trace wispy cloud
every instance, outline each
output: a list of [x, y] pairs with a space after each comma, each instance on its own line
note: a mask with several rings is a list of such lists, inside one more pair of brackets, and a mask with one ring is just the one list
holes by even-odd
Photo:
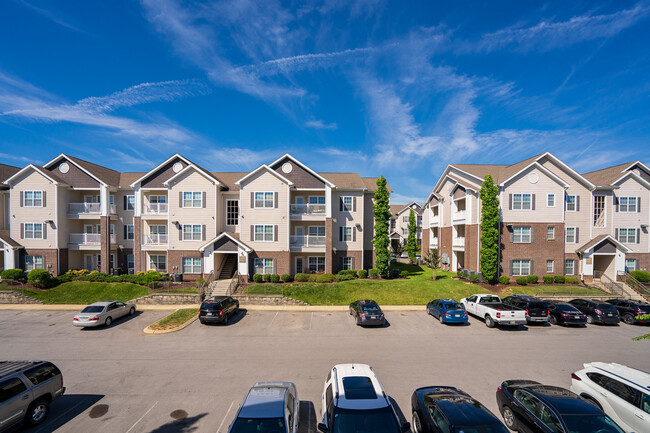
[[367, 161], [367, 155], [361, 151], [347, 150], [342, 149], [333, 147], [317, 148], [314, 151], [321, 154], [327, 155], [329, 159], [343, 159], [347, 161], [354, 161], [355, 163], [358, 161]]
[[394, 192], [390, 196], [390, 205], [405, 205], [414, 202], [421, 204], [423, 203], [426, 197], [410, 195], [406, 195]]
[[269, 149], [257, 151], [245, 148], [233, 147], [218, 147], [218, 148], [206, 150], [202, 157], [208, 161], [217, 165], [230, 165], [245, 169], [249, 169], [254, 168], [262, 164], [271, 161], [280, 155], [279, 151]]
[[311, 121], [306, 121], [304, 125], [309, 128], [311, 128], [321, 130], [335, 130], [339, 127], [338, 126], [335, 122], [330, 123], [326, 123], [322, 120], [309, 120]]
[[23, 162], [26, 163], [36, 163], [36, 164], [40, 163], [40, 162], [28, 157], [13, 155], [5, 153], [0, 153], [0, 158]]
[[33, 4], [35, 2], [28, 2], [25, 0], [13, 0], [17, 3], [23, 5], [28, 8], [47, 19], [59, 25], [74, 31], [81, 32], [82, 30], [77, 27], [69, 22], [70, 21], [65, 15], [60, 12], [55, 10], [49, 9]]

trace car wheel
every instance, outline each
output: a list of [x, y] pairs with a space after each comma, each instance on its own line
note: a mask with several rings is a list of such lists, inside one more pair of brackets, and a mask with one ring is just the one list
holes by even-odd
[[623, 321], [627, 324], [631, 325], [635, 323], [635, 319], [633, 315], [628, 313], [623, 316]]
[[441, 313], [438, 317], [440, 323], [443, 324], [444, 324], [444, 319]]
[[360, 320], [358, 316], [356, 319], [356, 325], [359, 326], [360, 326], [361, 322], [360, 324]]
[[557, 318], [555, 316], [551, 315], [548, 318], [548, 322], [553, 325], [557, 325]]
[[504, 406], [502, 413], [505, 425], [511, 430], [516, 431], [518, 431], [518, 427], [514, 414], [511, 409], [507, 406]]
[[227, 313], [226, 315], [225, 313], [223, 323], [225, 325], [227, 325], [229, 320], [228, 317], [229, 317]]
[[418, 414], [414, 410], [412, 417], [412, 423], [413, 433], [423, 433], [420, 420]]
[[353, 316], [351, 315], [353, 315], [353, 311], [351, 307], [349, 310], [349, 315]]
[[233, 315], [237, 315], [239, 312], [239, 306], [237, 306], [234, 311]]
[[105, 325], [106, 327], [110, 327], [112, 323], [112, 319], [110, 316], [105, 319]]
[[25, 423], [31, 426], [35, 426], [41, 424], [45, 419], [48, 413], [49, 409], [49, 403], [44, 399], [40, 399], [31, 404], [28, 409], [25, 419]]
[[587, 315], [587, 322], [588, 324], [592, 324], [594, 323], [594, 319], [592, 315]]
[[135, 307], [131, 307], [131, 309], [129, 311], [129, 315], [132, 316], [135, 314]]
[[486, 315], [485, 318], [485, 323], [488, 328], [493, 328], [495, 327], [495, 323], [491, 316], [490, 315]]

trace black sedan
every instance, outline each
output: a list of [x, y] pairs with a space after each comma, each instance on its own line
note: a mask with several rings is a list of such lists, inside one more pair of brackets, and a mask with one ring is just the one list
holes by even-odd
[[605, 302], [591, 299], [575, 299], [568, 302], [587, 316], [587, 323], [592, 324], [592, 323], [607, 324], [617, 324], [621, 321], [618, 312], [614, 306]]
[[350, 304], [348, 313], [354, 317], [357, 325], [365, 326], [367, 325], [382, 326], [386, 324], [386, 320], [384, 314], [378, 304], [372, 300], [359, 300]]
[[417, 388], [411, 396], [412, 412], [412, 429], [414, 433], [459, 433], [463, 432], [482, 433], [508, 433], [508, 431], [498, 418], [479, 402], [463, 391], [453, 387], [441, 386]]
[[615, 422], [595, 406], [583, 400], [577, 395], [570, 391], [560, 387], [544, 385], [530, 380], [509, 380], [502, 383], [498, 388], [496, 394], [497, 403], [506, 424], [510, 429], [523, 433], [555, 433], [560, 432], [583, 433], [622, 433], [623, 431]]
[[638, 319], [637, 316], [650, 315], [650, 304], [641, 301], [617, 299], [607, 300], [607, 302], [615, 307], [619, 313], [621, 320], [627, 324], [650, 323], [650, 319]]
[[549, 311], [549, 323], [556, 325], [575, 325], [584, 326], [587, 322], [587, 316], [570, 304], [565, 302], [555, 302], [546, 300]]

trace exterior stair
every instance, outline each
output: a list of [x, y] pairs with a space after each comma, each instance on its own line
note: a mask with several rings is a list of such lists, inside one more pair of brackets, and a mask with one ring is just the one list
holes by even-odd
[[232, 294], [229, 291], [232, 279], [228, 278], [229, 279], [221, 279], [213, 281], [209, 286], [207, 291], [208, 293], [208, 297], [223, 296], [228, 296]]
[[221, 269], [220, 273], [218, 277], [219, 280], [225, 279], [229, 279], [233, 277], [237, 263], [237, 256], [234, 254], [227, 254], [225, 261]]
[[610, 279], [601, 278], [602, 279], [594, 279], [591, 285], [606, 292], [611, 293], [614, 295], [623, 297], [624, 298], [637, 301], [646, 301], [641, 295], [626, 284], [622, 282], [617, 282], [615, 283]]

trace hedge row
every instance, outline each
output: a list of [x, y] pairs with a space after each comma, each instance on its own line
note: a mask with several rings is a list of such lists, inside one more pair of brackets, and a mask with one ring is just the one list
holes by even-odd
[[96, 271], [89, 272], [88, 270], [70, 270], [57, 277], [53, 277], [46, 269], [35, 269], [31, 271], [25, 277], [25, 273], [19, 269], [4, 270], [0, 275], [2, 279], [25, 280], [34, 287], [44, 289], [54, 287], [62, 283], [73, 281], [106, 282], [125, 282], [143, 285], [148, 285], [152, 282], [156, 281], [169, 280], [169, 277], [163, 277], [160, 273], [155, 271], [141, 272], [134, 274], [127, 274], [116, 276]]
[[[276, 274], [253, 274], [253, 281], [256, 283], [262, 283], [267, 282], [274, 283], [304, 282], [327, 283], [353, 280], [354, 279], [366, 279], [370, 274], [370, 278], [379, 278], [379, 273], [377, 269], [371, 269], [369, 273], [367, 270], [341, 270], [335, 275], [330, 273], [316, 274], [297, 273], [296, 275], [284, 274], [280, 275]], [[408, 271], [400, 271], [400, 278], [408, 277]]]

